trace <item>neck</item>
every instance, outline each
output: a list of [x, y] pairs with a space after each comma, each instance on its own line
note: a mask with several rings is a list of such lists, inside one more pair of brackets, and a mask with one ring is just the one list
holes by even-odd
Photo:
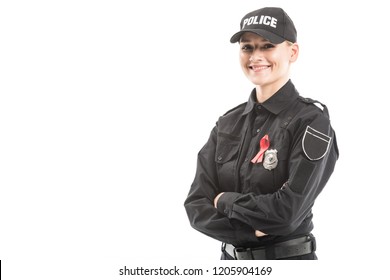
[[283, 79], [276, 83], [274, 83], [267, 85], [256, 85], [256, 94], [257, 100], [259, 103], [263, 103], [264, 102], [271, 97], [282, 87], [288, 82], [289, 78], [288, 76], [287, 78]]

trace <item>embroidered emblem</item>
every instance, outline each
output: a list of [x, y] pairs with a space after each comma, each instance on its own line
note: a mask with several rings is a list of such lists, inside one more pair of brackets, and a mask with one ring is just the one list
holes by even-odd
[[329, 148], [331, 141], [331, 137], [325, 134], [320, 132], [309, 126], [307, 126], [307, 127], [302, 140], [302, 147], [304, 152], [308, 159], [314, 161], [314, 160], [318, 160], [324, 157], [326, 154]]
[[265, 169], [270, 170], [274, 169], [277, 165], [278, 164], [277, 151], [276, 149], [270, 149], [265, 152], [264, 157], [263, 165]]

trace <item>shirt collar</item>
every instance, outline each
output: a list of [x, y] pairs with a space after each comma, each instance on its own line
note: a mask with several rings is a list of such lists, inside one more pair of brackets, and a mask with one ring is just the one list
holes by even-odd
[[250, 96], [244, 111], [242, 115], [248, 114], [253, 109], [255, 105], [259, 104], [267, 110], [276, 115], [282, 111], [292, 102], [296, 99], [299, 95], [290, 79], [288, 82], [273, 95], [263, 103], [258, 103], [256, 96], [256, 89], [253, 89]]

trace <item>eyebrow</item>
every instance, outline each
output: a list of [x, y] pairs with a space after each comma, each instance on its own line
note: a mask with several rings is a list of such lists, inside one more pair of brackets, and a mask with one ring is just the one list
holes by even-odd
[[[238, 42], [243, 43], [248, 43], [253, 41], [246, 39], [240, 39], [240, 41]], [[263, 38], [262, 39], [261, 41], [264, 42], [269, 42], [269, 41]]]

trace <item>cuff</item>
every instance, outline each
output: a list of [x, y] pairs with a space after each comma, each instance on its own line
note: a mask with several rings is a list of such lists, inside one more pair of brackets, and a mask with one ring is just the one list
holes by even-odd
[[243, 195], [241, 193], [231, 192], [226, 192], [222, 194], [218, 200], [217, 205], [217, 210], [229, 218], [232, 216], [232, 211], [233, 205], [237, 198]]

